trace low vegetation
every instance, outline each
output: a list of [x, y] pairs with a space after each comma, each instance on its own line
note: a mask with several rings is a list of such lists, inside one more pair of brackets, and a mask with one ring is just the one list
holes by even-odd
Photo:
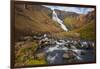
[[91, 22], [77, 30], [78, 33], [80, 33], [80, 37], [81, 39], [90, 40], [95, 40], [95, 35], [96, 37], [95, 32], [95, 25], [94, 21], [91, 21]]
[[[36, 65], [37, 64], [41, 65], [41, 64], [46, 64], [46, 62], [44, 58], [41, 59], [35, 58], [35, 53], [38, 47], [37, 43], [35, 41], [34, 42], [28, 42], [20, 46], [20, 45], [17, 45], [19, 43], [17, 42], [17, 43], [15, 47], [17, 47], [15, 48], [17, 50], [15, 53], [16, 55], [15, 55], [15, 66]], [[19, 47], [19, 48], [18, 48]], [[18, 50], [17, 49], [18, 49]]]

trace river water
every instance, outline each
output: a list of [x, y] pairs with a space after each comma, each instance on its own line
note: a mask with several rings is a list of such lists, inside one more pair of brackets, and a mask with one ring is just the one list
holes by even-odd
[[[49, 64], [62, 64], [71, 63], [70, 61], [69, 63], [69, 60], [73, 60], [72, 63], [73, 63], [74, 62], [90, 62], [95, 61], [95, 54], [93, 54], [94, 50], [95, 49], [88, 49], [82, 48], [84, 49], [80, 48], [76, 48], [76, 46], [74, 45], [70, 46], [72, 47], [70, 48], [67, 46], [64, 45], [69, 43], [64, 42], [60, 42], [62, 43], [55, 41], [57, 43], [50, 45], [46, 46], [40, 49], [43, 50], [46, 54], [46, 60], [48, 63]], [[67, 58], [64, 59], [63, 55], [64, 57], [64, 53], [65, 55], [67, 51], [67, 56], [68, 55], [73, 54], [74, 56], [75, 57], [71, 59], [65, 59]], [[68, 54], [69, 51], [71, 53]], [[68, 57], [70, 58], [72, 56]]]

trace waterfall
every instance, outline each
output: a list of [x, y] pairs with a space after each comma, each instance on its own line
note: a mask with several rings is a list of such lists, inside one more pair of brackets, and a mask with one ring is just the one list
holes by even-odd
[[58, 18], [58, 17], [55, 11], [54, 10], [55, 9], [51, 9], [53, 10], [52, 18], [54, 21], [58, 22], [63, 30], [67, 32], [68, 30], [65, 25], [64, 25], [62, 20]]

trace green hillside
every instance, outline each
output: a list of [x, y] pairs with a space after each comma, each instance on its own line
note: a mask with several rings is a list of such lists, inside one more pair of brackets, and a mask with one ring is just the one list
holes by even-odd
[[91, 40], [95, 40], [95, 23], [96, 22], [92, 21], [89, 23], [77, 30], [78, 33], [80, 33], [80, 38], [85, 39]]
[[63, 30], [59, 27], [58, 27], [57, 23], [52, 20], [49, 16], [49, 14], [46, 14], [50, 12], [41, 9], [41, 7], [47, 9], [47, 10], [49, 9], [42, 6], [31, 5], [27, 5], [27, 8], [24, 7], [24, 4], [18, 5], [16, 3], [15, 8], [15, 29], [16, 35], [15, 33], [16, 38], [17, 38], [24, 35], [32, 35], [36, 33], [42, 33], [40, 32], [45, 33], [53, 33], [62, 31]]

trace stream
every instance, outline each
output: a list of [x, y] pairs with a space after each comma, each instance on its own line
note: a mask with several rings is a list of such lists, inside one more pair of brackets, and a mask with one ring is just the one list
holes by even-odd
[[[80, 40], [82, 41], [70, 40], [65, 39], [67, 40], [62, 40], [58, 39], [60, 40], [56, 40], [54, 39], [52, 40], [46, 39], [49, 40], [48, 44], [45, 45], [45, 44], [44, 43], [40, 49], [46, 53], [46, 60], [48, 64], [63, 64], [77, 62], [90, 62], [95, 61], [94, 46], [94, 42], [92, 41], [88, 41]], [[43, 42], [45, 43], [47, 41]]]

